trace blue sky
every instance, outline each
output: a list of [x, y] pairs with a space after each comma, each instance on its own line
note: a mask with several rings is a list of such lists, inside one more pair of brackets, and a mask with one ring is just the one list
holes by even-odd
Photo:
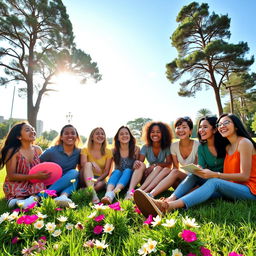
[[[66, 122], [66, 113], [71, 112], [73, 116], [72, 122], [78, 129], [79, 133], [88, 136], [90, 130], [97, 126], [102, 126], [106, 131], [108, 137], [113, 136], [118, 128], [129, 121], [139, 117], [144, 117], [166, 122], [170, 122], [181, 116], [188, 115], [194, 119], [198, 110], [202, 108], [209, 108], [213, 113], [217, 113], [217, 108], [212, 90], [198, 92], [195, 98], [183, 98], [178, 96], [177, 92], [179, 88], [178, 83], [172, 85], [165, 77], [165, 65], [177, 56], [176, 49], [171, 46], [170, 37], [177, 27], [176, 16], [182, 7], [192, 1], [180, 0], [63, 0], [72, 23], [77, 46], [89, 54], [98, 64], [101, 73], [103, 77], [102, 81], [96, 84], [79, 85], [74, 79], [63, 78], [59, 92], [51, 94], [43, 99], [42, 105], [38, 118], [44, 121], [45, 130], [54, 129], [59, 130]], [[247, 41], [250, 48], [250, 55], [255, 54], [256, 47], [255, 42], [256, 28], [254, 24], [254, 19], [256, 8], [256, 2], [252, 0], [239, 0], [235, 1], [227, 0], [197, 1], [208, 3], [211, 11], [221, 14], [228, 14], [231, 19], [231, 26], [230, 30], [232, 34], [230, 42]], [[0, 114], [8, 118], [10, 114], [12, 87], [5, 89], [0, 87]], [[15, 97], [13, 117], [26, 117], [26, 100]], [[251, 67], [255, 72], [255, 64]]]

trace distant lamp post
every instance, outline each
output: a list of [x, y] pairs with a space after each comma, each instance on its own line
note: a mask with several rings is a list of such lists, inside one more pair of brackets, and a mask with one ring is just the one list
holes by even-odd
[[69, 125], [70, 124], [72, 120], [73, 116], [71, 112], [68, 112], [67, 116], [66, 114], [66, 118]]

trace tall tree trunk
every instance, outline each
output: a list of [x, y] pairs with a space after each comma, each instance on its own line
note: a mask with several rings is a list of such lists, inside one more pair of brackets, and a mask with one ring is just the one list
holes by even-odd
[[230, 85], [228, 88], [230, 96], [230, 112], [233, 113], [234, 113], [234, 108], [233, 99], [232, 88]]
[[28, 121], [35, 129], [35, 130], [37, 129], [36, 125], [38, 112], [33, 106], [32, 108], [28, 108], [28, 112], [27, 117], [28, 117]]
[[221, 103], [221, 99], [219, 89], [217, 86], [215, 87], [214, 88], [215, 97], [218, 109], [219, 115], [219, 117], [222, 113], [223, 115], [223, 108]]

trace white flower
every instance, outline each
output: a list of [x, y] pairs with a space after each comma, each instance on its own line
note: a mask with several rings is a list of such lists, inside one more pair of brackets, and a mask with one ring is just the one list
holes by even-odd
[[54, 250], [58, 250], [59, 248], [59, 244], [54, 244], [53, 247]]
[[57, 230], [55, 230], [52, 234], [52, 236], [56, 237], [60, 235], [61, 234], [61, 230], [59, 229]]
[[188, 227], [192, 227], [190, 228], [197, 227], [201, 227], [195, 222], [195, 218], [192, 219], [186, 216], [184, 220], [184, 218], [182, 218], [183, 223]]
[[39, 219], [43, 219], [47, 218], [47, 215], [42, 214], [41, 212], [37, 212], [37, 215]]
[[0, 218], [2, 221], [3, 223], [3, 221], [8, 220], [9, 214], [8, 212], [4, 213], [0, 216]]
[[67, 223], [66, 226], [65, 226], [67, 230], [72, 230], [74, 226], [73, 224], [69, 223]]
[[105, 244], [105, 240], [101, 241], [97, 240], [95, 242], [95, 247], [99, 249], [104, 249], [108, 247], [108, 246], [109, 245]]
[[76, 181], [76, 179], [71, 179], [70, 181], [71, 183], [75, 183]]
[[73, 209], [77, 207], [77, 206], [73, 201], [72, 203], [68, 203], [70, 209], [71, 208]]
[[91, 207], [94, 208], [96, 210], [102, 210], [109, 209], [109, 207], [105, 205], [101, 204], [96, 204]]
[[50, 231], [48, 232], [53, 232], [54, 231], [56, 227], [55, 223], [48, 223], [44, 226], [46, 226], [46, 230]]
[[14, 220], [18, 218], [19, 212], [14, 212], [8, 216], [7, 219], [10, 221]]
[[41, 229], [44, 227], [44, 221], [41, 220], [36, 222], [35, 221], [34, 226], [35, 228], [40, 230]]
[[148, 253], [147, 243], [143, 244], [142, 246], [138, 251], [139, 255], [146, 256]]
[[153, 217], [153, 222], [150, 224], [154, 227], [158, 225], [160, 225], [162, 219], [161, 218], [158, 214], [156, 217]]
[[19, 206], [17, 207], [22, 208], [24, 204], [24, 202], [20, 202], [16, 204]]
[[64, 216], [61, 216], [57, 218], [60, 222], [66, 222], [68, 218]]
[[176, 222], [176, 220], [174, 219], [170, 219], [168, 220], [167, 218], [166, 223], [163, 223], [162, 226], [169, 227], [169, 228], [174, 227], [174, 226]]
[[87, 217], [91, 219], [95, 217], [97, 213], [97, 211], [95, 211], [91, 213], [91, 214]]
[[176, 250], [172, 250], [172, 256], [183, 256], [182, 252], [178, 249], [174, 249]]
[[112, 234], [113, 229], [114, 231], [114, 226], [111, 224], [107, 224], [109, 223], [105, 224], [103, 229], [104, 233], [107, 233]]
[[147, 245], [147, 249], [148, 253], [150, 253], [156, 251], [156, 249], [157, 241], [153, 240], [150, 238], [149, 238], [146, 244]]
[[84, 229], [84, 225], [82, 223], [78, 222], [75, 226], [75, 228], [79, 230], [83, 230]]

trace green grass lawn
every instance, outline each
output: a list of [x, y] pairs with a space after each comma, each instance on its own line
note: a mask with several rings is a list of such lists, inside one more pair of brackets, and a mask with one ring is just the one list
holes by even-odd
[[[173, 218], [177, 220], [174, 228], [167, 228], [160, 225], [153, 227], [142, 223], [146, 219], [141, 215], [135, 212], [133, 202], [122, 199], [125, 194], [121, 193], [119, 200], [124, 211], [116, 211], [111, 209], [103, 210], [95, 210], [89, 205], [90, 193], [84, 190], [75, 193], [72, 199], [79, 205], [76, 209], [65, 209], [61, 211], [56, 211], [56, 203], [51, 199], [45, 200], [42, 206], [35, 208], [23, 214], [28, 215], [34, 215], [40, 212], [47, 215], [47, 218], [43, 220], [44, 224], [49, 223], [56, 223], [56, 228], [62, 233], [58, 236], [54, 237], [52, 233], [46, 230], [45, 226], [41, 229], [36, 229], [33, 224], [17, 224], [15, 220], [9, 221], [7, 220], [0, 224], [0, 238], [1, 246], [0, 255], [20, 255], [23, 248], [38, 248], [38, 243], [36, 243], [41, 236], [45, 236], [47, 239], [44, 246], [45, 250], [36, 249], [32, 252], [40, 251], [35, 255], [66, 255], [112, 255], [118, 256], [127, 255], [139, 255], [138, 251], [149, 237], [156, 241], [156, 251], [144, 255], [172, 255], [173, 250], [179, 248], [186, 256], [193, 246], [197, 248], [199, 242], [203, 242], [205, 247], [211, 250], [211, 255], [216, 256], [222, 255], [228, 256], [229, 253], [234, 251], [245, 256], [256, 256], [256, 205], [254, 201], [234, 202], [219, 200], [211, 201], [188, 210], [182, 209], [169, 214], [162, 219], [161, 223], [163, 223], [168, 219]], [[184, 229], [189, 229], [182, 224], [182, 217], [194, 218], [200, 227], [190, 229], [197, 234], [198, 241], [190, 243], [186, 243], [177, 235]], [[83, 245], [86, 241], [96, 239], [100, 241], [105, 240], [109, 246], [104, 249], [83, 247]], [[96, 225], [102, 226], [108, 223], [114, 226], [113, 234], [103, 233], [96, 235], [93, 231]], [[3, 198], [0, 202], [0, 214], [9, 211], [6, 206], [6, 202]], [[103, 215], [104, 219], [98, 222], [88, 217], [94, 211], [96, 216]], [[70, 231], [65, 228], [67, 222], [74, 225], [81, 223], [75, 227]], [[64, 215], [68, 219], [64, 224], [56, 218]], [[11, 240], [15, 237], [19, 237], [19, 242], [12, 245]], [[0, 174], [2, 183], [4, 176], [3, 169]], [[164, 194], [168, 195], [172, 192], [169, 191]], [[202, 255], [200, 252], [195, 255]]]

